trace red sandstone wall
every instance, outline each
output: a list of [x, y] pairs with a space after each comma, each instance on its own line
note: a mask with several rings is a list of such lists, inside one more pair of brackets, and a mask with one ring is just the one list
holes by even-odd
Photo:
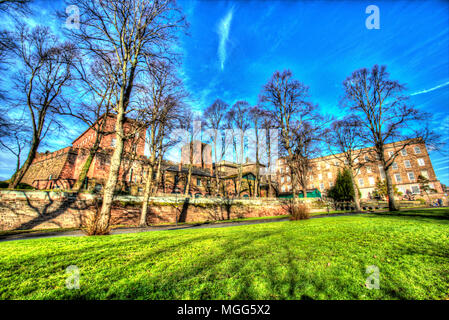
[[[99, 205], [95, 203], [95, 196], [88, 194], [80, 194], [76, 196], [60, 192], [51, 192], [31, 191], [27, 192], [17, 191], [0, 191], [0, 230], [66, 228], [79, 228], [85, 223], [87, 217], [91, 216]], [[191, 204], [187, 205], [181, 202], [177, 205], [168, 203], [150, 205], [150, 212], [147, 223], [155, 224], [175, 222], [178, 215], [178, 222], [196, 222], [238, 218], [282, 215], [286, 214], [285, 208], [275, 202], [269, 204], [262, 202], [258, 205], [248, 205], [232, 204], [228, 213], [226, 203]], [[135, 203], [115, 201], [112, 211], [111, 222], [114, 225], [138, 226], [140, 214], [140, 203]]]

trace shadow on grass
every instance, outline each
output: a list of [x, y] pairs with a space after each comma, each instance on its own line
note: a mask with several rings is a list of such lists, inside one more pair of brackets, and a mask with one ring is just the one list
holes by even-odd
[[[146, 252], [126, 261], [113, 269], [105, 278], [111, 279], [109, 283], [93, 288], [87, 288], [77, 293], [64, 291], [58, 294], [58, 298], [107, 299], [260, 299], [293, 299], [310, 300], [318, 298], [313, 292], [326, 292], [329, 287], [329, 278], [325, 276], [318, 276], [312, 279], [301, 273], [296, 256], [287, 243], [280, 246], [278, 251], [269, 250], [269, 244], [282, 242], [284, 231], [272, 230], [262, 232], [258, 230], [247, 234], [244, 238], [233, 239], [232, 234], [227, 238], [218, 237], [212, 234], [191, 238], [186, 238], [150, 252]], [[160, 265], [157, 269], [162, 268], [163, 272], [151, 274], [151, 265], [180, 248], [193, 251], [191, 255], [181, 255], [181, 262], [173, 255], [173, 265]], [[331, 285], [341, 291], [347, 291], [348, 282], [338, 277], [331, 277]], [[219, 243], [214, 250], [206, 250], [199, 254], [195, 254], [195, 249], [207, 244], [208, 239]], [[353, 289], [347, 294], [354, 299], [359, 297], [357, 290]], [[275, 269], [281, 264], [284, 271], [281, 277]], [[311, 280], [315, 289], [311, 292], [306, 292], [310, 286]], [[261, 255], [265, 255], [265, 259], [259, 259]]]
[[402, 217], [418, 219], [449, 220], [449, 208], [443, 208], [441, 209], [425, 209], [409, 210], [390, 212], [373, 212], [369, 214], [376, 216], [389, 217]]

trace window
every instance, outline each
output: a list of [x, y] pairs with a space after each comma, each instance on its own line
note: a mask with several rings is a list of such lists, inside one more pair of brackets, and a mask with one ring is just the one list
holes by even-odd
[[289, 192], [292, 188], [292, 186], [290, 184], [288, 187]]
[[370, 161], [370, 159], [368, 155], [365, 155], [364, 157], [365, 161]]
[[335, 160], [334, 165], [336, 166], [340, 165], [339, 164], [338, 160]]
[[344, 161], [344, 164], [347, 164], [345, 165], [349, 164], [348, 160], [346, 158]]
[[425, 164], [424, 159], [423, 158], [419, 158], [418, 161], [419, 166], [424, 166]]
[[287, 178], [287, 182], [290, 182], [291, 181], [291, 177], [289, 175]]
[[419, 186], [413, 186], [411, 187], [412, 189], [412, 193], [415, 194], [420, 194], [420, 191]]
[[367, 173], [372, 173], [372, 171], [371, 167], [367, 167], [367, 169], [366, 167]]
[[288, 174], [289, 170], [289, 167], [286, 167], [286, 171]]
[[199, 178], [197, 178], [197, 186], [201, 186], [201, 179]]
[[428, 179], [429, 177], [428, 172], [426, 170], [422, 170], [424, 171], [421, 171], [421, 175], [426, 178]]
[[117, 139], [113, 138], [111, 140], [111, 146], [114, 147], [116, 146], [116, 140]]
[[328, 172], [328, 179], [332, 179], [332, 173], [330, 172]]
[[413, 172], [409, 172], [407, 173], [409, 180], [410, 181], [412, 182], [415, 181], [415, 176]]
[[313, 181], [313, 176], [311, 174], [310, 179], [310, 181]]
[[411, 168], [411, 165], [410, 160], [405, 160], [404, 162], [405, 168]]
[[284, 177], [281, 177], [281, 183], [284, 183]]
[[333, 187], [333, 182], [329, 182], [329, 186], [332, 187]]
[[320, 183], [320, 189], [323, 190], [324, 190], [324, 184], [322, 183]]
[[280, 173], [282, 173], [282, 166], [279, 170]]
[[407, 156], [407, 152], [406, 149], [402, 149], [401, 151], [401, 155], [403, 156]]
[[360, 186], [363, 187], [364, 186], [364, 182], [363, 178], [359, 178], [358, 181]]
[[402, 179], [400, 174], [395, 174], [394, 176], [397, 183], [403, 182], [402, 181]]
[[435, 187], [433, 183], [429, 183], [430, 190], [431, 189], [435, 189]]
[[395, 170], [399, 169], [398, 168], [398, 166], [396, 162], [395, 162], [392, 164], [392, 168]]
[[326, 169], [329, 169], [330, 168], [330, 164], [328, 163], [326, 163]]
[[415, 154], [420, 154], [421, 152], [420, 147], [416, 146], [415, 148], [414, 146], [414, 150]]
[[373, 177], [369, 177], [368, 179], [369, 183], [370, 186], [374, 186], [375, 184], [375, 179]]
[[393, 151], [389, 151], [388, 154], [389, 157], [392, 157], [394, 153]]
[[321, 166], [319, 162], [317, 165], [317, 169], [320, 170], [321, 168]]
[[318, 179], [321, 180], [322, 180], [322, 174], [318, 174]]
[[281, 192], [285, 192], [285, 186], [282, 186], [281, 190], [283, 191]]

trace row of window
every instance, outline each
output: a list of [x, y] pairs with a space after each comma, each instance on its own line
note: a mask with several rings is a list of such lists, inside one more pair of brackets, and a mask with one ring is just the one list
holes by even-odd
[[[410, 160], [404, 160], [404, 164], [405, 168], [412, 168]], [[417, 161], [419, 166], [425, 166], [425, 162], [423, 158], [418, 158]], [[398, 165], [395, 161], [392, 165], [392, 167], [395, 171], [396, 170], [398, 169]]]
[[[421, 154], [421, 150], [419, 146], [415, 146], [413, 149], [415, 154]], [[406, 150], [407, 149], [402, 149], [404, 150], [400, 150], [402, 151], [400, 152], [402, 156], [407, 156], [408, 154]], [[388, 154], [390, 157], [393, 156], [394, 152], [393, 151], [389, 151]]]
[[[413, 149], [415, 154], [421, 154], [421, 150], [419, 146], [415, 146]], [[420, 166], [424, 166], [424, 159], [420, 158], [419, 160], [418, 158], [418, 163]], [[404, 149], [400, 152], [402, 156], [407, 156], [408, 154], [406, 149]], [[408, 162], [408, 167], [406, 163], [406, 168], [410, 168], [411, 165], [409, 160], [405, 160], [404, 163]], [[388, 153], [389, 157], [392, 157], [394, 153], [393, 151], [389, 151]], [[330, 164], [326, 162], [325, 166], [326, 170], [330, 168]], [[364, 155], [366, 156], [364, 157], [366, 161], [369, 161], [370, 159], [368, 155]], [[321, 169], [321, 165], [319, 162], [317, 165], [317, 169], [319, 170]], [[280, 158], [279, 163], [279, 164], [283, 164], [285, 160], [281, 159]], [[337, 166], [339, 163], [338, 159], [333, 162]], [[355, 159], [354, 162], [358, 164], [358, 159]], [[285, 172], [289, 172], [289, 168], [287, 167]], [[345, 159], [344, 162], [346, 164], [349, 162]], [[282, 167], [279, 172], [282, 173]]]
[[[416, 181], [416, 177], [414, 173], [415, 172], [407, 172], [407, 174], [409, 182], [414, 182]], [[403, 181], [401, 175], [402, 174], [396, 173], [398, 174], [394, 174], [394, 176], [396, 183], [402, 183]], [[369, 186], [374, 186], [375, 184], [375, 178], [373, 177], [368, 177], [368, 182]], [[365, 185], [365, 181], [363, 178], [359, 178], [358, 183], [360, 187], [364, 187]], [[424, 170], [420, 172], [422, 176], [428, 179], [429, 178], [428, 171]], [[381, 178], [385, 180], [385, 173], [381, 170]], [[324, 191], [324, 183], [320, 183], [320, 189]], [[318, 175], [319, 180], [322, 180], [322, 176], [323, 175], [319, 174]], [[333, 174], [329, 173], [328, 174], [329, 179], [331, 179]], [[291, 181], [290, 177], [288, 176], [286, 180], [287, 182]], [[331, 187], [333, 186], [333, 182], [329, 182], [329, 186]], [[284, 183], [284, 177], [281, 178], [281, 183]], [[285, 186], [282, 186], [282, 191], [285, 192]], [[310, 181], [313, 181], [313, 176], [310, 176]], [[379, 170], [382, 169], [380, 166]]]

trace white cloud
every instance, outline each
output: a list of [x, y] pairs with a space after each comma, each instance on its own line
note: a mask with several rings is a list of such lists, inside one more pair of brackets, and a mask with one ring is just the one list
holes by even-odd
[[427, 89], [415, 92], [410, 94], [412, 96], [416, 95], [430, 92], [446, 86], [449, 85], [449, 81], [448, 81], [444, 83], [436, 86], [429, 89]]
[[218, 57], [220, 62], [221, 70], [225, 69], [224, 68], [224, 65], [227, 57], [226, 46], [229, 37], [229, 33], [232, 20], [233, 16], [233, 6], [227, 13], [220, 21], [218, 27], [219, 42], [218, 53]]

